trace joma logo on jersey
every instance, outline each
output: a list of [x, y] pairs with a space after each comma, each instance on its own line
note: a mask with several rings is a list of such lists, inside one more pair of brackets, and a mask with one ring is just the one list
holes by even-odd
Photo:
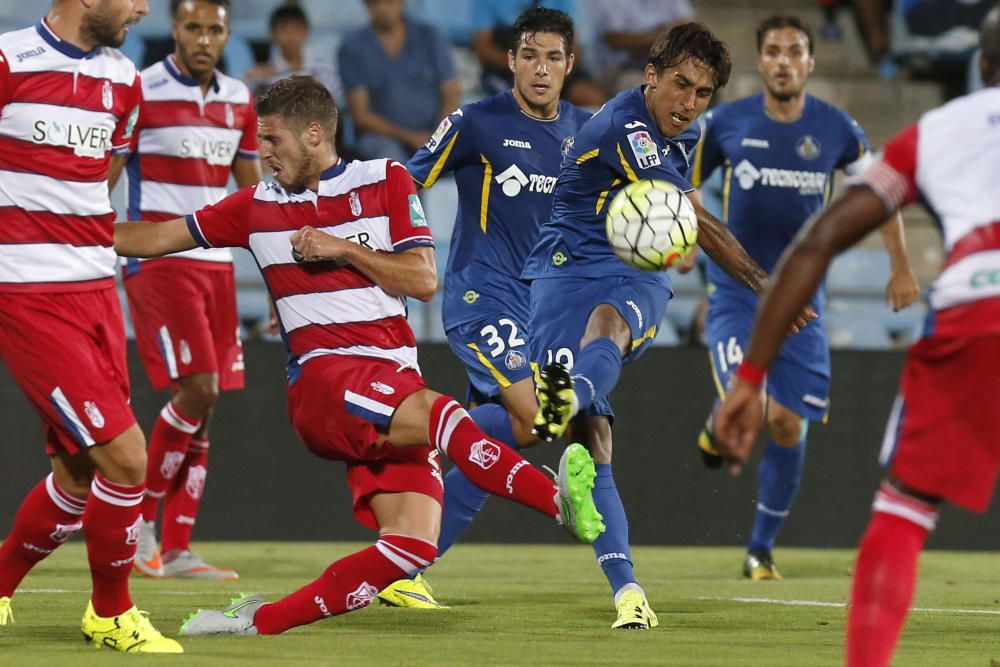
[[537, 174], [526, 175], [517, 165], [512, 165], [494, 178], [497, 183], [501, 184], [503, 193], [509, 197], [515, 197], [520, 193], [523, 187], [527, 185], [530, 192], [536, 192], [546, 194], [551, 194], [559, 178]]
[[75, 155], [82, 157], [103, 158], [111, 146], [111, 132], [110, 128], [98, 125], [84, 126], [56, 121], [39, 120], [34, 123], [34, 131], [31, 138], [34, 143], [73, 148]]
[[211, 166], [227, 166], [232, 164], [236, 151], [236, 144], [231, 141], [212, 141], [195, 138], [183, 138], [180, 142], [179, 156], [185, 158], [194, 158], [205, 159]]
[[827, 175], [822, 172], [816, 172], [781, 169], [765, 167], [758, 169], [748, 160], [743, 159], [732, 172], [740, 186], [744, 190], [751, 190], [758, 182], [761, 186], [793, 189], [797, 189], [800, 195], [806, 196], [823, 194], [825, 188]]
[[46, 53], [46, 51], [44, 47], [39, 46], [39, 47], [20, 53], [16, 55], [17, 62], [20, 63], [27, 59]]
[[511, 139], [504, 139], [503, 144], [504, 147], [513, 147], [517, 148], [530, 149], [532, 148], [530, 142], [521, 140]]

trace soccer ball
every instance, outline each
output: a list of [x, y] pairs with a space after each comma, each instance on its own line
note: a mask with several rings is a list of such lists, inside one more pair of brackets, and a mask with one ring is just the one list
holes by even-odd
[[606, 230], [609, 242], [616, 254], [625, 262], [637, 268], [648, 271], [663, 271], [678, 263], [693, 250], [697, 237], [697, 217], [693, 206], [686, 196], [675, 186], [662, 180], [642, 180], [628, 185], [615, 196], [610, 205], [606, 219]]

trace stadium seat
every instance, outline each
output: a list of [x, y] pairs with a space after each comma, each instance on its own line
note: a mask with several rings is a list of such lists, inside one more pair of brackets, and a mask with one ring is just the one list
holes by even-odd
[[826, 308], [826, 325], [831, 348], [876, 349], [893, 349], [893, 343], [884, 322], [888, 306], [878, 301], [846, 299], [831, 299]]
[[831, 295], [856, 296], [882, 298], [890, 273], [890, 261], [886, 251], [864, 248], [857, 248], [844, 253], [833, 261], [827, 276], [827, 290]]

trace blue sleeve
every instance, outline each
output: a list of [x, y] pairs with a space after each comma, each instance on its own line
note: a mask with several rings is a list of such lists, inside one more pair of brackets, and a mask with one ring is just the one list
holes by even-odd
[[368, 78], [365, 66], [366, 60], [363, 53], [360, 53], [358, 47], [359, 41], [348, 35], [341, 46], [338, 53], [338, 69], [345, 94], [356, 88], [367, 85]]
[[714, 170], [723, 164], [725, 158], [718, 137], [718, 118], [713, 111], [704, 116], [704, 126], [702, 137], [695, 150], [694, 160], [688, 177], [693, 186], [700, 187], [709, 178]]
[[427, 26], [427, 40], [432, 52], [432, 62], [437, 73], [439, 82], [454, 80], [456, 77], [455, 67], [449, 50], [450, 44], [437, 30], [430, 26]]
[[406, 167], [415, 182], [422, 188], [430, 188], [443, 175], [469, 163], [475, 152], [469, 149], [473, 143], [469, 136], [473, 131], [463, 108], [459, 108], [441, 121], [434, 133], [425, 145], [421, 147], [407, 163]]
[[664, 180], [675, 185], [685, 192], [692, 190], [692, 186], [683, 175], [687, 172], [687, 162], [685, 157], [666, 143], [660, 147], [655, 138], [656, 133], [640, 120], [623, 116], [612, 120], [611, 127], [601, 141], [600, 156], [606, 165], [614, 171], [623, 182], [634, 182], [639, 180], [652, 179]]
[[871, 147], [867, 134], [857, 121], [852, 117], [846, 113], [840, 111], [847, 126], [846, 131], [848, 135], [844, 143], [844, 150], [837, 163], [837, 168], [843, 169], [871, 151]]

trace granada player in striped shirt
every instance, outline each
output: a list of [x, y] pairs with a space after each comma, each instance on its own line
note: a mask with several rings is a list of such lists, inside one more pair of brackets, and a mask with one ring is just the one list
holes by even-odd
[[[152, 385], [159, 390], [170, 386], [174, 393], [154, 423], [149, 440], [146, 495], [141, 508], [144, 516], [134, 568], [151, 577], [236, 579], [236, 571], [207, 564], [190, 549], [190, 541], [206, 479], [209, 445], [208, 426], [219, 391], [244, 388], [244, 362], [240, 338], [232, 255], [228, 249], [197, 249], [150, 261], [128, 260], [124, 270], [124, 283], [142, 359]], [[252, 97], [245, 84], [215, 69], [229, 36], [230, 0], [172, 0], [175, 52], [142, 72], [143, 100], [128, 159], [129, 218], [164, 222], [223, 199], [231, 173], [241, 188], [261, 180]], [[164, 502], [162, 558], [157, 547], [155, 523], [161, 498]], [[112, 165], [111, 187], [121, 170], [121, 159]]]
[[192, 215], [162, 223], [123, 223], [116, 226], [116, 250], [124, 256], [151, 257], [196, 247], [245, 247], [253, 253], [274, 301], [290, 359], [288, 367], [289, 413], [297, 434], [317, 457], [345, 462], [357, 521], [380, 532], [376, 545], [336, 561], [318, 579], [273, 604], [255, 596], [240, 599], [224, 612], [201, 611], [183, 623], [181, 634], [272, 634], [370, 604], [381, 588], [428, 565], [436, 558], [443, 486], [437, 456], [445, 453], [474, 484], [555, 518], [581, 541], [592, 542], [604, 527], [592, 499], [594, 463], [582, 445], [570, 446], [561, 461], [558, 485], [508, 447], [484, 434], [455, 400], [427, 389], [419, 373], [414, 335], [406, 319], [406, 298], [432, 299], [437, 283], [431, 235], [410, 175], [401, 164], [386, 159], [346, 163], [337, 156], [333, 141], [338, 115], [330, 92], [313, 77], [291, 76], [272, 85], [256, 102], [262, 157], [278, 181], [246, 188]]
[[48, 15], [34, 26], [0, 36], [0, 356], [42, 418], [52, 473], [34, 487], [18, 509], [12, 528], [0, 547], [0, 627], [12, 621], [11, 596], [31, 568], [83, 527], [94, 586], [81, 626], [85, 637], [97, 646], [132, 652], [181, 653], [181, 645], [161, 635], [134, 605], [127, 585], [139, 531], [146, 467], [145, 440], [130, 408], [123, 320], [114, 284], [113, 220], [107, 182], [110, 153], [126, 149], [135, 121], [141, 90], [136, 67], [114, 48], [122, 44], [129, 27], [148, 12], [147, 0], [105, 0], [93, 3], [55, 0]]

